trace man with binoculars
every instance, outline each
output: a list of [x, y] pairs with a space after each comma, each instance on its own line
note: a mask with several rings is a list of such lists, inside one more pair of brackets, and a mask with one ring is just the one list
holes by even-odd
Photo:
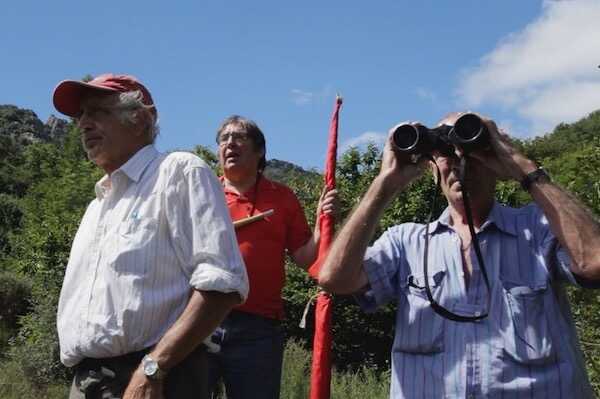
[[[393, 300], [397, 305], [395, 337], [392, 350], [391, 398], [486, 398], [522, 396], [545, 398], [593, 398], [564, 291], [564, 282], [587, 287], [600, 286], [600, 226], [589, 211], [568, 193], [553, 183], [545, 172], [516, 149], [504, 133], [499, 132], [494, 122], [472, 114], [450, 114], [433, 130], [418, 124], [403, 124], [392, 128], [383, 152], [381, 171], [338, 235], [320, 272], [319, 283], [329, 292], [354, 295], [366, 312]], [[428, 224], [405, 223], [391, 227], [368, 248], [380, 218], [393, 199], [426, 169], [429, 165], [449, 205], [438, 219]], [[506, 207], [494, 201], [495, 185], [498, 179], [515, 179], [530, 193], [535, 203], [519, 209]]]

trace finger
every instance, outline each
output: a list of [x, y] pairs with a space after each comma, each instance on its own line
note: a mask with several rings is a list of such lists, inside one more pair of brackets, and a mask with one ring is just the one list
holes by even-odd
[[496, 124], [493, 120], [486, 118], [481, 117], [483, 118], [481, 118], [491, 136], [497, 136], [499, 130]]
[[327, 197], [321, 202], [321, 206], [323, 207], [327, 206], [331, 204], [335, 201], [335, 198], [333, 197]]
[[337, 190], [335, 189], [331, 189], [333, 190], [329, 190], [325, 195], [324, 200], [330, 202], [328, 201], [333, 201], [337, 196]]

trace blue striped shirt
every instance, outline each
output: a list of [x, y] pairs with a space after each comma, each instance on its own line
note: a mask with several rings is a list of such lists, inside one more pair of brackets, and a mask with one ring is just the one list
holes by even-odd
[[[376, 307], [393, 300], [397, 303], [396, 326], [392, 354], [391, 398], [593, 398], [564, 289], [564, 282], [577, 284], [569, 268], [570, 258], [551, 232], [547, 220], [539, 208], [533, 205], [518, 209], [506, 207], [496, 203], [477, 235], [491, 286], [491, 301], [488, 318], [475, 322], [457, 322], [445, 319], [433, 312], [424, 290], [423, 256], [425, 237], [425, 225], [408, 223], [391, 227], [366, 252], [364, 264], [371, 288], [357, 299], [365, 311], [374, 311]], [[449, 212], [447, 208], [439, 219], [430, 225], [428, 275], [433, 297], [444, 307], [462, 315], [474, 316], [486, 311], [487, 290], [473, 247], [471, 253], [473, 269], [467, 288], [465, 284], [459, 235], [449, 226]]]

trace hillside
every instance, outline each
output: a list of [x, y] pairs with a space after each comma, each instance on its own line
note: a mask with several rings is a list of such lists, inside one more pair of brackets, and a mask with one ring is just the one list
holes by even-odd
[[308, 171], [299, 166], [289, 162], [276, 159], [269, 159], [267, 163], [264, 173], [268, 178], [285, 184], [288, 180], [295, 178], [312, 178], [320, 176], [319, 173], [312, 171]]
[[20, 145], [26, 145], [38, 142], [58, 142], [66, 133], [68, 122], [64, 120], [51, 116], [46, 123], [43, 123], [32, 110], [24, 109], [19, 108], [13, 105], [0, 105], [0, 137], [9, 137], [15, 142]]

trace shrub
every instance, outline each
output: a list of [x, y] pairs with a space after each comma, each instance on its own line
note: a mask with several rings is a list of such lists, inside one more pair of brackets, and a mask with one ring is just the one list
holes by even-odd
[[18, 317], [26, 314], [30, 307], [31, 287], [30, 281], [24, 277], [10, 272], [0, 272], [0, 356], [4, 353], [10, 338], [14, 336], [18, 329]]
[[17, 329], [17, 321], [18, 317], [23, 315], [28, 311], [31, 294], [31, 282], [27, 278], [11, 272], [0, 272], [0, 321], [8, 328], [13, 329]]
[[68, 397], [68, 385], [54, 382], [42, 388], [30, 384], [26, 376], [23, 372], [18, 363], [14, 361], [8, 361], [0, 364], [0, 397], [4, 399], [37, 399], [41, 398], [48, 399], [63, 399]]

